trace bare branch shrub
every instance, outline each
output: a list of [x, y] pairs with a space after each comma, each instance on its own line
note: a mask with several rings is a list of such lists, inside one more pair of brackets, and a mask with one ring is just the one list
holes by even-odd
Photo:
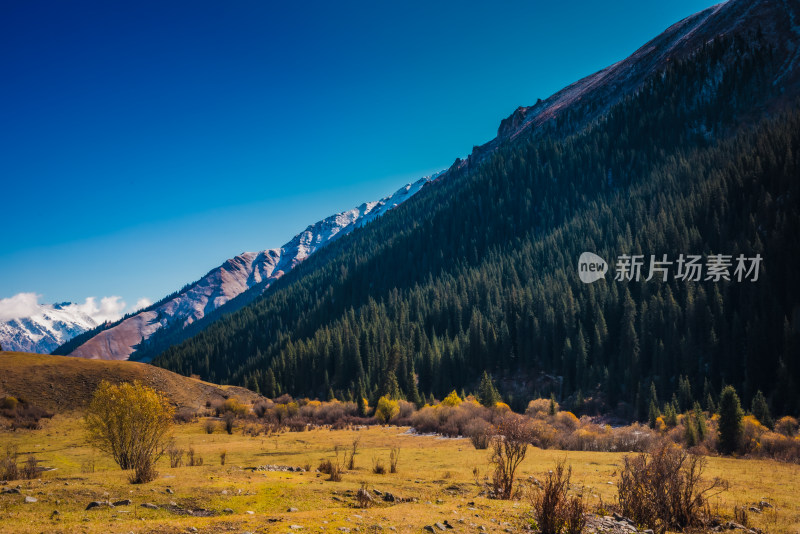
[[581, 495], [569, 497], [568, 493], [572, 471], [571, 466], [565, 468], [564, 461], [559, 461], [554, 468], [548, 472], [541, 487], [533, 491], [531, 495], [532, 513], [541, 534], [580, 534], [585, 524], [585, 504]]
[[515, 472], [519, 465], [524, 459], [532, 437], [532, 432], [526, 419], [517, 415], [506, 415], [497, 426], [497, 434], [492, 441], [492, 455], [490, 460], [494, 467], [493, 483], [495, 496], [502, 499], [508, 499], [512, 498]]
[[400, 446], [394, 446], [390, 451], [390, 473], [397, 473], [397, 466], [399, 461], [400, 451]]
[[659, 533], [669, 530], [683, 530], [689, 527], [701, 527], [709, 499], [728, 488], [728, 483], [718, 478], [704, 483], [701, 478], [706, 462], [703, 457], [690, 454], [677, 446], [667, 444], [660, 447], [651, 454], [643, 454], [623, 457], [623, 467], [618, 484], [618, 499], [622, 514], [640, 525], [645, 525]]
[[186, 453], [187, 460], [186, 462], [187, 466], [193, 467], [198, 466], [203, 466], [203, 458], [196, 453], [193, 447], [189, 447]]
[[360, 435], [359, 437], [354, 438], [351, 444], [351, 448], [347, 467], [348, 470], [355, 470], [355, 456], [357, 453], [360, 441]]
[[183, 460], [184, 450], [178, 447], [172, 442], [166, 450], [171, 468], [176, 468], [182, 466]]
[[373, 457], [373, 473], [382, 475], [386, 473], [386, 468], [385, 466], [379, 457]]

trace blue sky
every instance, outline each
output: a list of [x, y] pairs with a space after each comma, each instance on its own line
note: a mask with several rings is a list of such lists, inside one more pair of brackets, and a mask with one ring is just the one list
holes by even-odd
[[315, 220], [391, 193], [405, 183], [441, 169], [493, 137], [502, 117], [626, 56], [674, 22], [715, 3], [706, 1], [526, 2], [266, 2], [262, 1], [62, 2], [27, 0], [0, 3], [0, 179], [3, 218], [0, 248], [0, 300], [23, 292], [40, 294], [40, 302], [83, 301], [88, 297], [119, 296], [130, 307], [142, 297], [155, 301], [242, 251], [278, 247]]

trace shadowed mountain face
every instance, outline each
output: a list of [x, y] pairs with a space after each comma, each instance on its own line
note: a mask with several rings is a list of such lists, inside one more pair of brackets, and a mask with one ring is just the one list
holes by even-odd
[[[502, 121], [495, 139], [479, 147], [466, 160], [457, 162], [456, 169], [476, 164], [503, 144], [569, 112], [574, 113], [570, 131], [577, 131], [608, 112], [610, 108], [640, 90], [648, 79], [664, 70], [672, 62], [685, 59], [697, 53], [717, 37], [738, 37], [746, 41], [757, 34], [764, 45], [772, 46], [781, 63], [771, 83], [789, 90], [783, 97], [788, 98], [795, 96], [800, 72], [796, 67], [800, 54], [800, 3], [795, 0], [729, 0], [693, 15], [671, 26], [661, 34], [644, 45], [629, 57], [567, 86], [550, 97], [531, 106], [520, 107], [510, 116]], [[722, 81], [720, 76], [711, 75], [703, 91], [713, 92]]]
[[[321, 248], [357, 228], [372, 221], [417, 193], [430, 179], [423, 178], [412, 184], [408, 184], [391, 195], [378, 201], [365, 203], [348, 211], [337, 214], [311, 225], [279, 249], [271, 249], [258, 252], [246, 252], [228, 260], [196, 282], [169, 296], [154, 305], [110, 325], [105, 325], [79, 336], [56, 349], [54, 353], [93, 359], [126, 360], [139, 350], [136, 358], [148, 362], [150, 352], [141, 350], [158, 344], [160, 336], [168, 337], [171, 342], [181, 341], [184, 329], [205, 318], [239, 296], [245, 303], [259, 295], [276, 280]], [[51, 350], [71, 337], [64, 336], [51, 346]], [[92, 324], [85, 328], [74, 332], [73, 336], [98, 325]]]
[[[798, 332], [800, 328], [800, 282], [793, 271], [800, 260], [798, 186], [798, 49], [798, 2], [734, 1], [715, 6], [673, 25], [627, 59], [579, 81], [534, 106], [519, 109], [499, 126], [498, 137], [455, 164], [416, 196], [376, 222], [328, 246], [270, 287], [261, 297], [160, 354], [153, 362], [172, 370], [257, 388], [270, 396], [284, 392], [314, 396], [400, 395], [417, 400], [421, 394], [442, 397], [454, 389], [473, 389], [484, 370], [494, 374], [510, 403], [552, 392], [569, 403], [591, 396], [594, 406], [640, 418], [654, 384], [660, 402], [670, 399], [682, 377], [699, 401], [733, 383], [748, 401], [761, 389], [779, 413], [799, 412], [795, 387], [800, 381]], [[591, 285], [581, 282], [574, 266], [583, 251], [592, 251], [613, 265], [620, 254], [640, 254], [761, 255], [766, 266], [757, 283], [670, 280], [628, 283], [608, 277]]]

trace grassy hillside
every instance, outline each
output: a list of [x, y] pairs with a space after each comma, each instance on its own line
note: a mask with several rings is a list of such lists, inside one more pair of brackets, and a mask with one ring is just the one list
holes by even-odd
[[138, 380], [164, 393], [176, 406], [195, 409], [203, 407], [206, 403], [235, 396], [246, 402], [251, 402], [259, 396], [246, 389], [230, 386], [220, 386], [183, 376], [142, 363], [130, 362], [106, 361], [16, 352], [0, 352], [0, 397], [7, 395], [24, 399], [44, 409], [59, 412], [77, 409], [87, 405], [98, 384], [103, 380], [121, 382]]

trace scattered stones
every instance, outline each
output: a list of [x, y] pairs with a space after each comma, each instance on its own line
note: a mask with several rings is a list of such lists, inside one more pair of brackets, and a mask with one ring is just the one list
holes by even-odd
[[280, 465], [262, 465], [260, 466], [247, 468], [248, 470], [257, 471], [289, 472], [296, 472], [301, 473], [306, 472], [306, 469], [300, 467]]
[[299, 510], [297, 508], [291, 507], [287, 509], [287, 512], [293, 513], [294, 512], [298, 512]]
[[189, 532], [198, 532], [198, 529], [196, 527], [192, 526], [191, 526], [187, 528], [188, 533]]
[[374, 499], [368, 490], [364, 488], [360, 488], [357, 492], [356, 497], [359, 502], [367, 505], [375, 501]]
[[289, 528], [293, 530], [299, 530], [304, 528], [303, 526], [294, 524], [292, 525], [290, 525]]
[[174, 491], [170, 488], [168, 488], [170, 487], [166, 488], [165, 492], [168, 494], [174, 494]]
[[729, 521], [717, 528], [731, 530], [741, 530], [747, 533], [754, 533], [754, 531], [738, 523], [731, 521]]
[[226, 514], [233, 514], [234, 512], [233, 510], [229, 508], [224, 508], [222, 512]]
[[12, 488], [4, 487], [0, 493], [5, 494], [20, 494], [20, 489], [18, 488]]
[[749, 511], [755, 513], [759, 514], [763, 511], [759, 508], [755, 506], [751, 506], [750, 508], [749, 506]]
[[383, 496], [383, 500], [386, 502], [398, 503], [410, 501], [409, 500], [400, 496], [393, 494], [390, 492], [385, 492]]
[[114, 507], [121, 506], [130, 506], [133, 502], [129, 499], [124, 499], [116, 501], [112, 503]]
[[92, 509], [104, 507], [113, 508], [116, 506], [110, 502], [106, 500], [107, 501], [93, 501], [89, 503], [85, 509], [86, 510], [92, 510]]
[[768, 502], [764, 500], [763, 500], [759, 502], [759, 507], [762, 508], [770, 508], [774, 507]]
[[620, 515], [615, 512], [613, 516], [599, 516], [592, 514], [587, 515], [586, 520], [586, 531], [591, 532], [618, 534], [634, 534], [639, 532], [631, 520]]
[[149, 503], [145, 502], [140, 505], [141, 507], [154, 510], [158, 509], [158, 506], [152, 503]]
[[24, 500], [25, 503], [34, 503], [38, 502], [38, 499], [34, 498], [36, 497], [26, 496]]

